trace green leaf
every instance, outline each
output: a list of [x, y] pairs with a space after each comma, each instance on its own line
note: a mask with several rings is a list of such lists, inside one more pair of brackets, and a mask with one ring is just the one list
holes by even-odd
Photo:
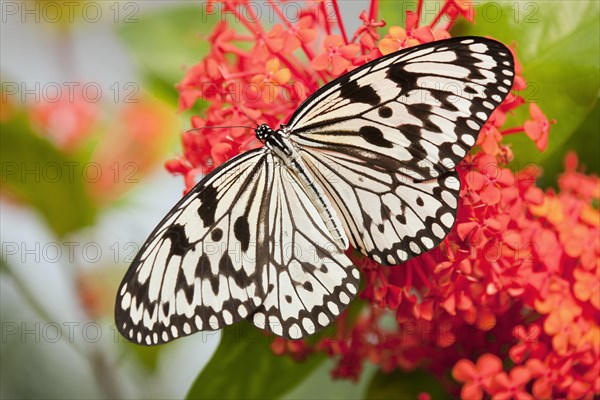
[[600, 158], [598, 155], [598, 149], [600, 149], [600, 102], [597, 102], [592, 112], [588, 114], [586, 119], [569, 139], [568, 144], [555, 152], [552, 158], [556, 162], [545, 162], [542, 164], [543, 170], [543, 174], [540, 180], [540, 186], [545, 187], [553, 186], [557, 188], [557, 184], [556, 177], [564, 171], [564, 167], [563, 162], [567, 153], [575, 149], [580, 162], [586, 173], [594, 173], [600, 176]]
[[124, 343], [124, 345], [126, 347], [126, 351], [130, 351], [138, 360], [140, 364], [146, 368], [148, 372], [156, 372], [159, 361], [164, 348], [164, 346], [142, 346], [128, 342]]
[[416, 400], [421, 393], [428, 393], [432, 399], [446, 399], [451, 397], [443, 388], [436, 378], [429, 373], [419, 370], [411, 372], [403, 372], [398, 369], [388, 374], [379, 371], [374, 375], [368, 387], [365, 398], [369, 400], [377, 400], [398, 399], [407, 400], [412, 399]]
[[[523, 72], [529, 86], [521, 95], [529, 102], [536, 102], [549, 119], [557, 119], [557, 124], [551, 126], [548, 149], [541, 153], [525, 134], [510, 135], [506, 140], [513, 145], [516, 168], [531, 162], [537, 163], [548, 172], [545, 180], [554, 180], [558, 164], [563, 163], [559, 152], [566, 148], [572, 148], [576, 143], [571, 141], [575, 133], [594, 108], [600, 87], [600, 35], [599, 2], [593, 1], [545, 2], [512, 1], [482, 3], [475, 7], [475, 24], [461, 22], [453, 31], [453, 36], [474, 35], [491, 36], [507, 44], [517, 43], [517, 55], [523, 66]], [[524, 106], [515, 116], [509, 119], [508, 124], [519, 125], [528, 118], [528, 107]], [[583, 147], [591, 145], [582, 142]]]
[[[405, 26], [406, 10], [416, 11], [417, 7], [417, 0], [382, 0], [379, 4], [379, 17], [386, 21], [386, 25], [380, 33], [385, 34], [390, 26]], [[420, 21], [422, 25], [424, 21]]]
[[1, 125], [0, 154], [2, 161], [2, 188], [20, 200], [30, 205], [40, 212], [56, 235], [61, 236], [92, 223], [96, 214], [96, 210], [87, 193], [83, 177], [96, 172], [96, 168], [88, 172], [88, 165], [84, 162], [61, 152], [45, 139], [33, 132], [23, 115], [18, 115]]
[[[389, 27], [394, 26], [398, 26], [405, 27], [406, 17], [406, 12], [409, 11], [417, 12], [418, 0], [380, 0], [379, 12], [380, 18], [386, 21], [386, 25], [380, 31], [381, 34], [387, 34]], [[439, 12], [444, 4], [445, 0], [427, 0], [424, 1], [420, 19], [419, 20], [419, 26], [424, 26], [430, 24]]]
[[209, 52], [210, 44], [206, 38], [216, 22], [215, 17], [207, 14], [203, 5], [185, 5], [174, 8], [163, 8], [140, 15], [138, 23], [123, 24], [119, 30], [119, 34], [129, 49], [137, 59], [142, 68], [141, 72], [150, 91], [172, 104], [176, 104], [178, 95], [174, 85], [181, 80], [184, 74], [183, 68], [197, 63]]
[[321, 354], [312, 355], [302, 362], [297, 362], [287, 356], [278, 356], [273, 354], [270, 348], [273, 337], [267, 336], [248, 322], [242, 322], [223, 329], [221, 341], [215, 353], [209, 362], [197, 377], [187, 395], [187, 399], [205, 399], [224, 398], [247, 399], [279, 398], [299, 383], [324, 361], [325, 357]]
[[335, 369], [338, 361], [336, 358], [328, 358], [305, 379], [292, 391], [285, 395], [284, 399], [291, 400], [299, 400], [342, 399], [349, 400], [354, 399], [359, 400], [365, 397], [365, 393], [374, 373], [378, 370], [378, 366], [368, 363], [362, 363], [364, 364], [357, 381], [349, 379], [331, 379], [331, 371]]

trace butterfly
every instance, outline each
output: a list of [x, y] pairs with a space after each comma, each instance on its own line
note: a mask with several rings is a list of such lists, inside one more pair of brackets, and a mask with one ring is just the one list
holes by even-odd
[[130, 341], [147, 345], [161, 344], [203, 330], [216, 330], [245, 319], [262, 329], [291, 340], [306, 337], [330, 325], [358, 293], [360, 273], [344, 252], [351, 246], [380, 264], [395, 265], [433, 249], [445, 238], [455, 223], [460, 185], [455, 168], [475, 143], [480, 129], [513, 87], [514, 63], [510, 50], [499, 42], [479, 37], [460, 37], [416, 46], [381, 57], [335, 79], [306, 99], [285, 125], [275, 131], [265, 124], [256, 127], [256, 136], [265, 146], [246, 152], [227, 161], [205, 177], [177, 203], [153, 231], [132, 262], [118, 290], [115, 317], [118, 330]]

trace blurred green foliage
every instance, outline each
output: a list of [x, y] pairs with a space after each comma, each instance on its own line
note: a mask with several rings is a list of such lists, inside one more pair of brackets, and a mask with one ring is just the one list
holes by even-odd
[[364, 398], [370, 400], [397, 399], [417, 399], [420, 393], [426, 393], [430, 395], [432, 400], [445, 399], [449, 396], [440, 383], [430, 373], [421, 370], [417, 370], [410, 372], [405, 372], [396, 370], [391, 373], [384, 373], [380, 371], [375, 373], [366, 391]]
[[141, 68], [140, 72], [147, 88], [155, 95], [174, 105], [178, 103], [178, 93], [174, 85], [184, 77], [184, 67], [191, 67], [197, 63], [209, 52], [210, 44], [207, 37], [217, 21], [213, 15], [207, 15], [202, 10], [201, 3], [189, 3], [174, 8], [162, 9], [145, 13], [137, 24], [124, 24], [119, 31], [120, 36], [136, 59]]
[[[600, 88], [600, 1], [590, 1], [548, 2], [485, 2], [477, 5], [475, 11], [475, 25], [463, 21], [451, 32], [456, 36], [471, 35], [490, 36], [510, 45], [515, 42], [517, 55], [523, 67], [523, 74], [530, 86], [521, 94], [527, 102], [536, 102], [550, 120], [555, 119], [557, 123], [551, 126], [548, 147], [545, 152], [540, 152], [525, 134], [509, 135], [505, 141], [511, 144], [515, 155], [514, 165], [517, 170], [531, 163], [537, 163], [545, 173], [541, 183], [545, 186], [552, 185], [561, 171], [565, 152], [571, 149], [580, 155], [582, 163], [587, 165], [591, 171], [599, 172], [598, 149], [600, 145], [600, 127], [594, 113]], [[508, 120], [507, 126], [515, 126], [528, 118], [528, 107], [523, 107]]]
[[74, 154], [67, 154], [59, 150], [50, 142], [33, 131], [25, 114], [19, 114], [2, 124], [0, 154], [2, 161], [2, 182], [6, 190], [18, 199], [30, 205], [42, 215], [58, 237], [92, 223], [97, 211], [88, 194], [83, 179], [86, 173], [87, 162]]

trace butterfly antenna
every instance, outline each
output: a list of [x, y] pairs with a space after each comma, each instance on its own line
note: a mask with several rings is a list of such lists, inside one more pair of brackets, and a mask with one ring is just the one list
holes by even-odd
[[236, 100], [235, 97], [236, 96], [231, 96], [232, 99], [235, 104], [249, 120], [253, 122], [257, 127], [259, 126], [258, 122], [251, 117], [249, 115], [244, 109], [241, 104], [241, 103]]
[[207, 129], [211, 129], [213, 128], [218, 129], [235, 128], [239, 128], [254, 129], [253, 127], [237, 125], [232, 125], [230, 126], [203, 126], [205, 127], [192, 128], [186, 131], [186, 132], [199, 131], [197, 130]]

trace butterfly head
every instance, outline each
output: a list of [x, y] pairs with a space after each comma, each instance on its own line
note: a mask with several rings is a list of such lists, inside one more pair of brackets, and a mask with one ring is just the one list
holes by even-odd
[[275, 133], [267, 124], [261, 124], [261, 125], [257, 127], [255, 131], [256, 133], [256, 137], [263, 142], [265, 142], [269, 137]]

